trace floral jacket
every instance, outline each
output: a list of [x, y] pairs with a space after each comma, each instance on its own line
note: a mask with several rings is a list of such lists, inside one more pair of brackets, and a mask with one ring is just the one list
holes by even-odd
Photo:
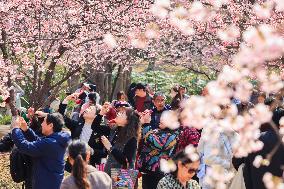
[[145, 126], [142, 131], [142, 149], [137, 163], [138, 169], [142, 172], [160, 172], [160, 160], [163, 159], [168, 159], [172, 157], [174, 155], [177, 142], [177, 138], [179, 134], [179, 130], [162, 129], [164, 130], [158, 129], [151, 130], [151, 126], [149, 125], [150, 126]]

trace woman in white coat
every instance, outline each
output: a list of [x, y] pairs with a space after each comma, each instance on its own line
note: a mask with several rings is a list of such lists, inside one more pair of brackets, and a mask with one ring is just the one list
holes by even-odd
[[[202, 132], [201, 138], [199, 142], [198, 148], [198, 152], [201, 158], [201, 162], [198, 174], [199, 182], [200, 186], [204, 189], [209, 189], [214, 188], [211, 183], [208, 183], [208, 179], [205, 178], [208, 176], [210, 181], [210, 177], [212, 180], [212, 176], [209, 175], [210, 170], [214, 167], [223, 172], [223, 175], [227, 175], [229, 173], [234, 173], [234, 169], [232, 164], [233, 152], [232, 147], [235, 140], [236, 140], [237, 134], [235, 131], [225, 132], [219, 132], [215, 130], [213, 135], [213, 141], [211, 137], [209, 141], [207, 136], [212, 136], [207, 134], [207, 130], [205, 127]], [[229, 184], [228, 182], [224, 184]]]

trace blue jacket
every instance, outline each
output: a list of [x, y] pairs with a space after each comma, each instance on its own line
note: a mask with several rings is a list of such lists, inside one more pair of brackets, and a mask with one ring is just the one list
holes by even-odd
[[33, 172], [32, 183], [33, 189], [59, 189], [64, 175], [64, 164], [65, 166], [64, 156], [68, 142], [70, 139], [70, 135], [65, 132], [56, 132], [48, 136], [39, 138], [30, 128], [25, 132], [18, 128], [12, 129], [12, 138], [17, 148], [23, 153], [28, 155], [32, 157], [33, 161]]

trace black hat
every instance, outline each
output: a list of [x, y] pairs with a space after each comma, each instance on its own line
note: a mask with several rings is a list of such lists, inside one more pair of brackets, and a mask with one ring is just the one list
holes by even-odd
[[182, 89], [180, 88], [185, 89], [186, 89], [186, 86], [184, 85], [179, 85], [179, 89]]
[[89, 84], [90, 89], [92, 92], [96, 92], [96, 85], [92, 84]]
[[95, 92], [90, 92], [88, 95], [89, 100], [94, 101], [92, 102], [96, 102], [96, 100], [97, 96]]

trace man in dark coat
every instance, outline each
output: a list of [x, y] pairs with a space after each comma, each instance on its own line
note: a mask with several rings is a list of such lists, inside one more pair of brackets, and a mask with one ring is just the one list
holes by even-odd
[[[110, 128], [107, 126], [100, 125], [103, 117], [106, 113], [104, 110], [106, 109], [104, 105], [100, 110], [96, 105], [96, 99], [94, 98], [90, 98], [90, 97], [93, 93], [88, 94], [90, 103], [92, 101], [91, 105], [96, 107], [95, 109], [91, 110], [91, 106], [84, 110], [80, 116], [78, 121], [73, 120], [69, 118], [64, 114], [67, 107], [67, 104], [68, 100], [72, 99], [72, 95], [67, 96], [63, 102], [59, 105], [59, 109], [58, 112], [62, 114], [65, 122], [65, 126], [71, 131], [71, 137], [72, 139], [76, 139], [87, 140], [88, 145], [92, 148], [93, 152], [90, 158], [90, 162], [89, 163], [94, 166], [100, 164], [102, 159], [106, 157], [107, 153], [104, 149], [104, 147], [100, 139], [102, 135], [108, 137], [110, 133]], [[86, 122], [91, 123], [90, 126], [91, 129], [89, 137], [87, 138], [82, 135]], [[66, 171], [70, 172], [71, 170], [70, 164], [67, 161]], [[96, 110], [96, 112], [92, 111]], [[88, 116], [85, 115], [88, 114]], [[88, 127], [87, 124], [86, 127]]]
[[154, 107], [152, 108], [151, 119], [150, 126], [151, 124], [152, 129], [155, 129], [159, 128], [160, 120], [161, 116], [164, 111], [171, 110], [171, 109], [170, 105], [166, 104], [165, 103], [166, 97], [163, 93], [159, 92], [156, 92], [153, 97], [153, 99]]
[[[43, 118], [40, 118], [34, 115], [34, 110], [33, 108], [29, 108], [29, 116], [28, 116], [30, 120], [29, 121], [29, 128], [33, 130], [37, 135], [42, 136], [41, 131], [41, 124], [43, 120]], [[26, 174], [26, 177], [24, 181], [23, 185], [25, 189], [31, 189], [32, 187], [32, 164], [31, 157], [26, 155], [24, 155], [25, 159], [25, 164], [28, 166], [25, 166], [29, 169], [25, 170]], [[3, 152], [11, 152], [12, 148], [13, 150], [14, 143], [12, 139], [12, 135], [10, 131], [9, 133], [4, 136], [4, 137], [0, 139], [0, 153]]]

